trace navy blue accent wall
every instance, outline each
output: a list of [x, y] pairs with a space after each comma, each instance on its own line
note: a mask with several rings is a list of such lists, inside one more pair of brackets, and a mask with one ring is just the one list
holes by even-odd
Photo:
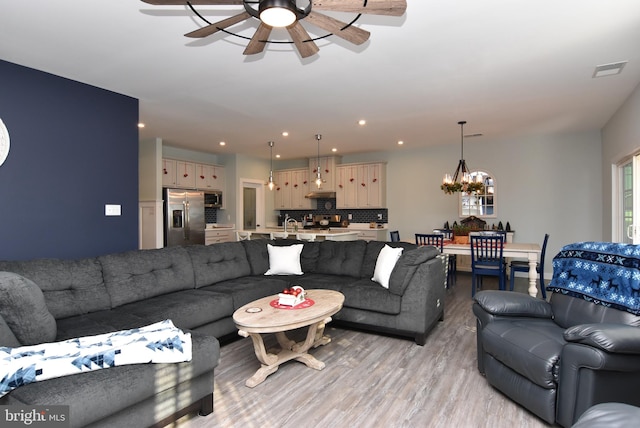
[[[11, 150], [6, 161], [0, 168], [0, 260], [18, 260], [37, 258], [81, 258], [138, 248], [138, 100], [133, 98], [0, 60], [0, 117], [8, 128], [11, 140]], [[122, 216], [105, 217], [105, 204], [119, 204], [122, 208]]]

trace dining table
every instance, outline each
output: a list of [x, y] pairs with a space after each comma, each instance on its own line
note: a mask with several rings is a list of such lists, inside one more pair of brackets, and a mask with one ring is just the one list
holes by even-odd
[[[536, 243], [505, 243], [503, 247], [503, 257], [510, 258], [528, 259], [529, 267], [528, 277], [529, 281], [528, 294], [534, 297], [537, 297], [537, 279], [538, 275], [537, 270], [537, 266], [541, 251], [540, 245]], [[470, 244], [457, 244], [450, 241], [445, 241], [443, 248], [443, 254], [450, 254], [471, 255], [471, 248]]]

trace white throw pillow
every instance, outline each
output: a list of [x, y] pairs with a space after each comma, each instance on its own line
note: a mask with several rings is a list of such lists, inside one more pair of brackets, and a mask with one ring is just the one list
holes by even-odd
[[263, 275], [302, 275], [303, 273], [301, 268], [300, 257], [304, 244], [296, 244], [288, 246], [274, 246], [268, 243], [267, 246], [269, 257], [269, 270]]
[[378, 256], [372, 280], [380, 284], [385, 288], [389, 289], [389, 279], [398, 259], [399, 259], [403, 252], [403, 248], [393, 248], [385, 244]]

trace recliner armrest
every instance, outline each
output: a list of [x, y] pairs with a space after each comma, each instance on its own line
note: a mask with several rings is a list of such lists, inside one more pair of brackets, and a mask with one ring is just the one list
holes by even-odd
[[515, 292], [505, 291], [488, 290], [478, 292], [474, 297], [475, 302], [487, 312], [493, 315], [520, 317], [518, 316], [552, 319], [552, 314], [551, 306], [544, 300], [538, 299], [525, 294]]
[[622, 324], [606, 323], [597, 323], [593, 324], [584, 324], [573, 326], [564, 331], [564, 337], [566, 341], [588, 345], [612, 353], [635, 354], [640, 354], [640, 329], [639, 327]]

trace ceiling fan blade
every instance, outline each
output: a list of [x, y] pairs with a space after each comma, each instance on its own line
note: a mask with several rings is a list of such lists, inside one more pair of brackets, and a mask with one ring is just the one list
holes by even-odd
[[288, 31], [292, 39], [302, 58], [305, 58], [313, 55], [319, 51], [319, 49], [315, 43], [311, 39], [311, 38], [307, 32], [302, 26], [299, 21], [297, 21], [286, 29]]
[[265, 48], [272, 29], [273, 28], [263, 23], [261, 23], [251, 39], [243, 53], [245, 55], [251, 55], [261, 53]]
[[189, 33], [185, 34], [186, 37], [199, 38], [205, 37], [215, 33], [230, 26], [234, 25], [247, 19], [251, 18], [251, 15], [245, 11], [239, 14], [215, 23], [209, 25], [196, 30]]
[[345, 28], [348, 24], [323, 14], [317, 13], [312, 11], [304, 20], [309, 23], [331, 33], [352, 43], [359, 45], [369, 40], [370, 32], [366, 31], [354, 26], [349, 26]]
[[381, 15], [400, 16], [405, 13], [407, 5], [406, 0], [367, 0], [365, 8], [363, 0], [312, 0], [312, 10], [335, 11], [368, 14]]
[[154, 5], [186, 5], [187, 1], [189, 1], [193, 5], [244, 5], [242, 0], [140, 0], [143, 2]]

